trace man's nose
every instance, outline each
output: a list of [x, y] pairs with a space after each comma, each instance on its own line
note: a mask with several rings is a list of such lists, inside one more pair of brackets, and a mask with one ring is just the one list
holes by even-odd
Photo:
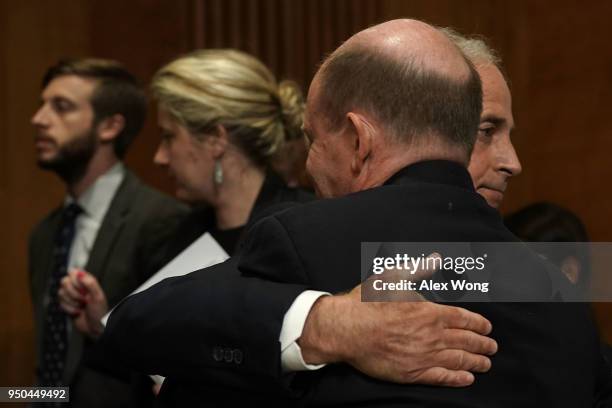
[[504, 144], [502, 151], [504, 153], [500, 155], [502, 159], [500, 165], [500, 170], [506, 172], [510, 176], [515, 176], [519, 175], [522, 171], [522, 167], [519, 159], [515, 149], [509, 137]]
[[48, 116], [46, 112], [45, 106], [43, 105], [38, 109], [32, 117], [31, 120], [31, 124], [36, 127], [44, 127], [48, 125]]

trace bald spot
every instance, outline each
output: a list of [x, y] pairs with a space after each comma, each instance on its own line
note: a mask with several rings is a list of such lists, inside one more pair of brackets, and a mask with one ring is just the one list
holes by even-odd
[[456, 45], [452, 43], [447, 36], [432, 26], [416, 20], [406, 19], [398, 19], [389, 21], [372, 27], [356, 34], [350, 38], [333, 53], [364, 49], [383, 54], [398, 61], [411, 61], [415, 67], [421, 68], [425, 72], [433, 72], [445, 77], [455, 79], [459, 81], [466, 80], [471, 73], [463, 55]]

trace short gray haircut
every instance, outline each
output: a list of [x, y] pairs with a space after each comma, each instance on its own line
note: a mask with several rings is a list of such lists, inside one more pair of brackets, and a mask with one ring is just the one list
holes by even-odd
[[487, 43], [485, 38], [481, 36], [465, 36], [460, 34], [452, 28], [440, 28], [440, 31], [444, 33], [463, 53], [474, 65], [491, 64], [498, 68], [503, 74], [502, 61], [497, 51], [490, 47]]

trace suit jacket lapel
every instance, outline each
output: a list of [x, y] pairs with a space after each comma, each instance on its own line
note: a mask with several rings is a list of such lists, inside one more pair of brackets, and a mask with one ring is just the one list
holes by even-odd
[[136, 194], [137, 186], [139, 182], [129, 171], [126, 171], [125, 178], [112, 201], [107, 213], [104, 218], [88, 260], [86, 270], [97, 277], [98, 281], [101, 281], [107, 268], [105, 267], [108, 261], [109, 255], [116, 242], [116, 237], [124, 226], [131, 208], [131, 202], [135, 199], [134, 194]]

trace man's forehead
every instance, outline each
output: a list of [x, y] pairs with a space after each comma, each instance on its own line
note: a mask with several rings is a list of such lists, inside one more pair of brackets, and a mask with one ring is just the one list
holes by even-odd
[[495, 100], [490, 100], [488, 101], [484, 101], [483, 106], [483, 111], [481, 117], [481, 123], [487, 122], [495, 124], [497, 126], [508, 126], [512, 131], [515, 125], [511, 107], [510, 105], [502, 104]]
[[84, 99], [88, 101], [96, 86], [97, 82], [95, 79], [73, 75], [62, 75], [51, 80], [42, 93], [43, 99], [58, 97], [62, 97], [70, 99], [80, 100]]
[[483, 66], [477, 66], [478, 73], [481, 77], [483, 89], [483, 110], [482, 119], [493, 122], [502, 120], [512, 127], [513, 123], [511, 96], [507, 83], [500, 70], [493, 65], [489, 65]]

